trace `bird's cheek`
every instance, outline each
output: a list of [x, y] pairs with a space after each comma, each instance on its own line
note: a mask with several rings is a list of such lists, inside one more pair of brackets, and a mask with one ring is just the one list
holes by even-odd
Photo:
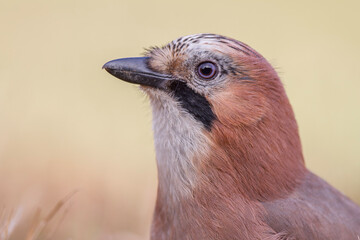
[[239, 86], [234, 86], [230, 87], [225, 90], [213, 95], [211, 100], [213, 109], [217, 118], [221, 124], [231, 127], [243, 125], [253, 125], [259, 122], [263, 118], [267, 111], [269, 105], [265, 96], [253, 89], [241, 85]]

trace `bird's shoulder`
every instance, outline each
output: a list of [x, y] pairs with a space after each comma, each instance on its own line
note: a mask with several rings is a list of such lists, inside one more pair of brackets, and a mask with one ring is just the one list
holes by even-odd
[[357, 239], [360, 235], [360, 207], [353, 202], [321, 178], [310, 172], [308, 172], [302, 183], [298, 187], [295, 191], [285, 198], [279, 199], [262, 203], [266, 211], [265, 222], [277, 232], [284, 232], [296, 239]]

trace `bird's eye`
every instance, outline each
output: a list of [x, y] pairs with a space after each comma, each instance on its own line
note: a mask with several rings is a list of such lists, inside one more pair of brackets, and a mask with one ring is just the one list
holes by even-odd
[[197, 72], [200, 77], [204, 79], [211, 79], [216, 75], [218, 71], [217, 67], [214, 63], [210, 62], [203, 62], [199, 64], [197, 68]]

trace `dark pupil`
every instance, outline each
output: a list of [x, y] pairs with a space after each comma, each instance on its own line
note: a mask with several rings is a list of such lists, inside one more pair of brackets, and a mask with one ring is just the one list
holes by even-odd
[[211, 75], [211, 74], [213, 70], [210, 66], [205, 66], [200, 69], [202, 70], [200, 70], [203, 75], [208, 76], [206, 75]]

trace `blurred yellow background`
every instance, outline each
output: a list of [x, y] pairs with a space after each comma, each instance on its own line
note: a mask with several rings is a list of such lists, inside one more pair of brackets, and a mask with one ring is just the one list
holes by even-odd
[[213, 1], [132, 1], [106, 0], [98, 1], [0, 0], [0, 206], [17, 211], [20, 217], [11, 239], [23, 239], [36, 208], [40, 207], [45, 215], [63, 197], [74, 190], [79, 190], [70, 201], [65, 218], [52, 239], [147, 239], [156, 193], [156, 168], [151, 129], [151, 112], [145, 96], [134, 86], [118, 80], [101, 69], [104, 63], [115, 58], [137, 56], [144, 52], [145, 47], [164, 44], [180, 36], [205, 32], [222, 34], [243, 41], [257, 50], [273, 64], [281, 76], [298, 120], [307, 166], [358, 203], [360, 199], [360, 1], [355, 1], [298, 1], [237, 1], [233, 0]]

